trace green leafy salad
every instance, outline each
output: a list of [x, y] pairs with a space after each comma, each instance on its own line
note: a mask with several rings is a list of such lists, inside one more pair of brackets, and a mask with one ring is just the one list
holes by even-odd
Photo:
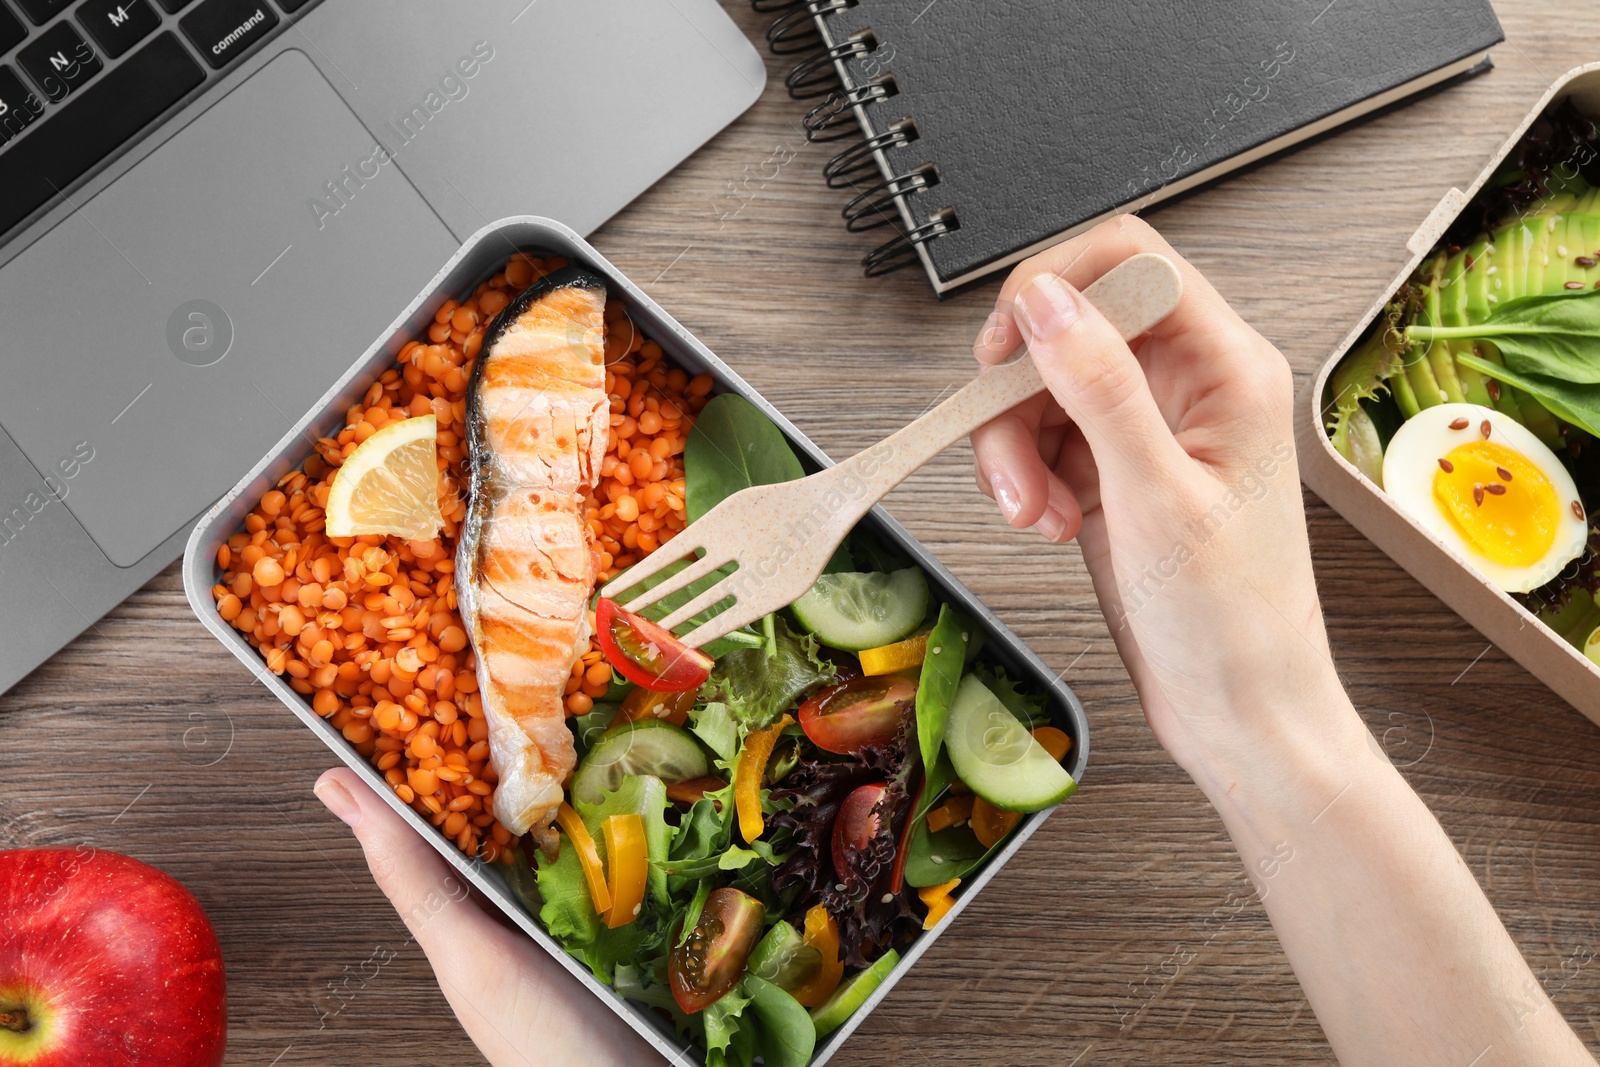
[[1587, 514], [1600, 502], [1600, 207], [1600, 129], [1569, 97], [1549, 109], [1528, 131], [1329, 379], [1323, 410], [1333, 447], [1394, 499], [1397, 506], [1500, 588], [1515, 595], [1558, 633], [1600, 663], [1600, 544]]
[[[933, 598], [924, 572], [863, 527], [851, 535], [815, 586], [790, 607], [698, 650], [685, 649], [654, 622], [722, 577], [712, 574], [636, 616], [600, 599], [596, 634], [617, 676], [609, 693], [586, 714], [570, 719], [580, 757], [558, 817], [559, 846], [551, 855], [528, 846], [519, 857], [512, 886], [549, 933], [603, 982], [670, 1019], [683, 1039], [702, 1047], [707, 1065], [798, 1067], [810, 1061], [817, 1041], [846, 1022], [892, 972], [906, 943], [947, 916], [960, 886], [1003, 842], [1022, 818], [1070, 796], [1076, 785], [1062, 764], [1074, 740], [1050, 723], [1043, 696], [1027, 692], [983, 658], [977, 624]], [[685, 447], [686, 504], [690, 521], [743, 487], [799, 479], [805, 472], [779, 429], [748, 401], [730, 393], [712, 398], [700, 414]]]

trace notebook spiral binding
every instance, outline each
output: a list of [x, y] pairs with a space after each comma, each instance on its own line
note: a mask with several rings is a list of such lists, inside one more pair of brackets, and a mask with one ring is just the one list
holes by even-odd
[[[863, 127], [859, 110], [898, 95], [898, 88], [892, 72], [883, 72], [862, 85], [846, 86], [839, 73], [838, 62], [849, 58], [870, 56], [878, 50], [878, 42], [868, 30], [829, 46], [821, 29], [826, 16], [858, 6], [864, 0], [750, 0], [754, 11], [778, 15], [765, 34], [773, 54], [800, 56], [783, 79], [790, 96], [800, 100], [823, 98], [804, 115], [803, 124], [808, 142], [821, 143], [857, 139], [855, 143], [838, 152], [823, 167], [823, 177], [829, 187], [856, 191], [841, 211], [848, 232], [862, 232], [886, 226], [894, 227], [895, 235], [866, 254], [861, 262], [866, 276], [884, 275], [918, 261], [918, 247], [960, 227], [953, 210], [946, 208], [933, 214], [927, 223], [907, 227], [899, 207], [905, 198], [918, 195], [940, 183], [935, 165], [925, 162], [907, 171], [881, 177], [877, 154], [918, 140], [914, 119], [903, 118], [871, 137]], [[881, 178], [870, 185], [861, 185], [871, 177]]]

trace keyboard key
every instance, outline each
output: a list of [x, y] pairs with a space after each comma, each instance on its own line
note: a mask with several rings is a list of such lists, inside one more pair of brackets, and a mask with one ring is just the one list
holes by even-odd
[[18, 2], [31, 20], [36, 24], [42, 24], [67, 7], [70, 0], [18, 0]]
[[165, 32], [153, 39], [44, 120], [30, 134], [0, 153], [0, 234], [5, 232], [101, 161], [203, 82], [205, 74], [173, 33]]
[[60, 100], [102, 69], [102, 64], [93, 50], [69, 23], [62, 21], [52, 26], [17, 54], [18, 63], [51, 101]]
[[146, 0], [89, 0], [77, 9], [77, 20], [108, 56], [114, 58], [121, 55], [159, 26], [161, 18]]
[[212, 68], [220, 69], [244, 53], [278, 23], [278, 15], [262, 0], [206, 0], [202, 4], [180, 20], [180, 26]]
[[176, 13], [181, 10], [189, 4], [192, 0], [159, 0], [162, 7], [167, 13]]
[[279, 0], [278, 6], [288, 13], [294, 13], [307, 4], [310, 0]]
[[0, 144], [2, 144], [34, 121], [44, 109], [44, 101], [21, 81], [8, 67], [0, 66]]
[[5, 52], [21, 41], [27, 32], [21, 21], [0, 3], [0, 52]]

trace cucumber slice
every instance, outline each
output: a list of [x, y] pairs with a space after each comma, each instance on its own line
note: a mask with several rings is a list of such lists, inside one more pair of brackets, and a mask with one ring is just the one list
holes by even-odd
[[971, 674], [963, 678], [951, 705], [945, 740], [955, 771], [974, 793], [1005, 811], [1034, 812], [1058, 803], [1075, 791], [1076, 783], [1055, 759], [1032, 737], [1029, 731], [980, 679]]
[[884, 955], [840, 986], [828, 1000], [810, 1013], [819, 1039], [835, 1030], [846, 1021], [887, 978], [899, 961], [899, 953], [891, 948]]
[[574, 775], [570, 791], [574, 801], [590, 804], [601, 803], [604, 793], [617, 789], [627, 775], [649, 775], [669, 784], [707, 775], [710, 769], [704, 752], [687, 731], [660, 720], [642, 720], [607, 734], [594, 744]]
[[805, 944], [799, 932], [788, 922], [780, 919], [767, 933], [752, 952], [747, 964], [748, 973], [769, 981], [788, 992], [806, 985], [821, 968], [822, 956], [815, 947]]
[[791, 607], [796, 619], [826, 646], [854, 652], [889, 644], [907, 637], [917, 629], [926, 614], [929, 598], [928, 582], [920, 568], [912, 567], [890, 572], [842, 572], [822, 575]]

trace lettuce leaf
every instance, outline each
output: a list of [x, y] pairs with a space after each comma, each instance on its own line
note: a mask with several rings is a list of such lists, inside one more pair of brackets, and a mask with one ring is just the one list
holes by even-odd
[[[706, 1061], [707, 1067], [718, 1067], [722, 1065], [747, 1065], [753, 1063], [756, 1043], [752, 1019], [741, 1023], [741, 1015], [751, 999], [737, 986], [702, 1011], [705, 1029]], [[739, 1034], [742, 1029], [748, 1030], [748, 1034]]]
[[700, 694], [702, 701], [724, 703], [740, 728], [740, 734], [770, 725], [809, 691], [836, 678], [838, 668], [820, 655], [818, 641], [810, 634], [796, 635], [779, 619], [770, 646], [735, 650], [724, 655], [716, 663]]
[[1052, 720], [1047, 707], [1047, 698], [1041, 695], [1024, 692], [1019, 684], [1010, 680], [1004, 669], [997, 665], [980, 664], [974, 667], [972, 673], [979, 677], [1015, 717], [1030, 729], [1051, 724]]
[[[538, 915], [548, 932], [604, 982], [611, 983], [616, 966], [661, 954], [674, 911], [665, 873], [652, 864], [648, 874], [649, 891], [637, 919], [616, 929], [607, 928], [595, 912], [575, 849], [564, 841], [554, 861], [540, 853], [537, 883], [542, 905]], [[647, 776], [627, 776], [617, 790], [604, 795], [599, 804], [579, 804], [576, 808], [604, 858], [604, 838], [601, 828], [607, 816], [632, 812], [641, 816], [644, 824], [647, 853], [652, 860], [666, 860], [673, 834], [665, 821], [666, 789], [659, 779]]]

